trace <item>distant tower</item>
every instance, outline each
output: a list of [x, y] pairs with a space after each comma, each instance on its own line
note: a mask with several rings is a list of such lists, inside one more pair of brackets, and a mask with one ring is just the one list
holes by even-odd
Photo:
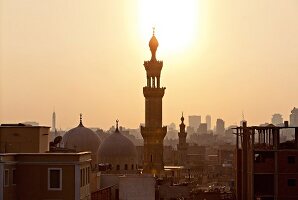
[[209, 115], [207, 115], [206, 118], [207, 129], [208, 131], [211, 130], [211, 116]]
[[52, 124], [50, 136], [50, 140], [53, 141], [54, 141], [54, 140], [58, 135], [58, 133], [56, 127], [56, 115], [55, 110], [52, 115]]
[[276, 113], [272, 115], [271, 123], [276, 126], [283, 126], [283, 119], [281, 114], [277, 113]]
[[52, 130], [50, 131], [55, 132], [56, 130], [56, 115], [55, 110], [52, 115]]
[[293, 111], [292, 109], [289, 119], [290, 117], [290, 126], [298, 126], [298, 108], [295, 108], [294, 106]]
[[190, 115], [192, 116], [189, 116], [189, 126], [193, 128], [195, 133], [196, 131], [197, 133], [197, 130], [199, 127], [201, 123], [201, 116], [194, 115]]
[[223, 134], [225, 131], [225, 122], [221, 119], [217, 119], [216, 124], [216, 134]]
[[186, 142], [187, 132], [185, 132], [185, 127], [183, 113], [182, 114], [180, 127], [180, 132], [178, 132], [179, 139], [179, 143], [177, 144], [178, 156], [178, 164], [181, 165], [185, 165], [187, 160], [187, 152], [188, 144]]
[[167, 127], [162, 125], [162, 100], [165, 91], [165, 87], [160, 88], [160, 76], [163, 65], [163, 61], [157, 61], [156, 56], [156, 51], [158, 46], [158, 42], [154, 34], [154, 29], [153, 31], [153, 35], [149, 43], [149, 45], [152, 56], [150, 61], [145, 61], [144, 66], [146, 70], [147, 78], [147, 86], [143, 87], [143, 92], [145, 99], [145, 127], [141, 126], [141, 133], [144, 140], [144, 152], [143, 173], [159, 174], [164, 168], [163, 159], [163, 140], [167, 132]]

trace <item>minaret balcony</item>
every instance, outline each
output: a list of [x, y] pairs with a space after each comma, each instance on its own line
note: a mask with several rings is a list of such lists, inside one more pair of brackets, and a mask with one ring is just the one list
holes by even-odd
[[145, 98], [156, 97], [163, 97], [165, 92], [166, 87], [165, 89], [165, 87], [160, 88], [144, 87], [143, 88], [143, 93]]
[[161, 127], [145, 127], [141, 126], [140, 129], [141, 127], [141, 133], [143, 137], [144, 138], [148, 139], [152, 137], [152, 138], [156, 138], [158, 135], [158, 137], [163, 139], [165, 136], [167, 132], [167, 126]]

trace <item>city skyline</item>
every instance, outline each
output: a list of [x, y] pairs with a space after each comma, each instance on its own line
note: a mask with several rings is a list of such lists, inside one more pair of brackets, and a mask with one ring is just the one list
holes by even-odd
[[[37, 121], [42, 125], [51, 125], [51, 115], [55, 108], [57, 116], [57, 128], [69, 129], [77, 126], [79, 113], [84, 113], [84, 123], [89, 127], [100, 127], [107, 129], [114, 124], [115, 119], [119, 119], [124, 127], [138, 127], [144, 120], [144, 101], [141, 88], [147, 83], [144, 79], [143, 60], [150, 55], [148, 43], [152, 33], [152, 26], [156, 25], [156, 34], [160, 43], [158, 58], [164, 61], [162, 85], [167, 85], [167, 95], [164, 99], [163, 118], [164, 124], [178, 124], [182, 110], [186, 116], [196, 114], [203, 116], [210, 114], [213, 120], [221, 118], [228, 124], [240, 123], [243, 110], [248, 124], [259, 124], [270, 121], [271, 116], [275, 113], [281, 113], [286, 121], [298, 99], [296, 78], [298, 62], [296, 58], [298, 47], [298, 23], [297, 2], [293, 1], [278, 2], [270, 1], [253, 1], [247, 2], [227, 1], [223, 2], [199, 1], [196, 5], [195, 18], [190, 25], [193, 29], [177, 26], [177, 33], [184, 30], [193, 31], [188, 42], [175, 46], [175, 42], [184, 39], [170, 37], [174, 42], [166, 41], [164, 27], [150, 22], [141, 26], [140, 3], [132, 0], [126, 3], [113, 4], [107, 1], [74, 2], [70, 4], [64, 1], [37, 1], [25, 2], [1, 0], [0, 25], [1, 30], [0, 41], [0, 122], [5, 123], [13, 123], [25, 121]], [[171, 51], [171, 49], [180, 49], [184, 51]]]

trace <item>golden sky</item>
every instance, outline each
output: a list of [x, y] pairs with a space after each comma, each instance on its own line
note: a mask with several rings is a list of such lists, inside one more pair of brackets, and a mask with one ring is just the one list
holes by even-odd
[[178, 124], [182, 110], [187, 115], [197, 114], [203, 116], [211, 114], [213, 125], [217, 117], [223, 118], [227, 124], [239, 123], [242, 118], [242, 110], [249, 124], [257, 124], [269, 121], [274, 113], [281, 113], [287, 121], [291, 109], [298, 104], [298, 0], [251, 0], [247, 1], [231, 0], [190, 0], [186, 1], [168, 0], [161, 1], [131, 0], [120, 1], [108, 0], [0, 0], [0, 123], [9, 123], [25, 121], [37, 121], [43, 125], [51, 125], [51, 117], [54, 107], [57, 115], [57, 126], [63, 128], [71, 128], [79, 124], [79, 113], [83, 113], [84, 124], [89, 127], [101, 127], [105, 129], [115, 124], [116, 119], [120, 119], [120, 125], [127, 127], [138, 127], [144, 120], [144, 99], [141, 88], [146, 85], [146, 76], [142, 61], [150, 59], [148, 43], [152, 33], [152, 26], [156, 26], [156, 36], [160, 44], [156, 56], [164, 62], [161, 80], [161, 85], [167, 87], [163, 102], [163, 124], [174, 122]]

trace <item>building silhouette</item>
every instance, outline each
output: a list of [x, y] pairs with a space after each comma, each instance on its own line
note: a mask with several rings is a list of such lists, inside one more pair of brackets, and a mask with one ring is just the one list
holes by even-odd
[[201, 123], [201, 116], [196, 115], [192, 115], [188, 117], [189, 119], [189, 126], [193, 128], [195, 132], [196, 132], [199, 127]]
[[52, 124], [51, 131], [54, 132], [56, 131], [56, 115], [55, 110], [52, 114]]
[[[238, 200], [251, 200], [255, 199], [278, 200], [298, 199], [297, 181], [298, 177], [298, 164], [297, 160], [298, 154], [298, 127], [278, 127], [273, 125], [263, 126], [254, 126], [248, 127], [245, 121], [241, 127], [234, 128], [236, 136], [236, 192]], [[281, 141], [281, 129], [294, 129], [295, 133], [295, 138], [293, 140]]]
[[208, 130], [207, 132], [207, 123], [201, 123], [198, 129], [197, 128], [197, 133], [200, 134], [207, 134]]
[[283, 123], [283, 119], [281, 114], [276, 113], [272, 115], [271, 123], [276, 126], [282, 125]]
[[298, 126], [298, 108], [295, 108], [295, 106], [291, 112], [290, 117], [290, 126]]
[[162, 125], [162, 99], [164, 95], [165, 91], [165, 87], [160, 87], [160, 78], [161, 72], [163, 65], [163, 61], [158, 61], [156, 58], [156, 54], [158, 43], [153, 30], [153, 35], [149, 43], [149, 45], [152, 56], [150, 61], [145, 61], [144, 66], [146, 71], [147, 81], [147, 85], [143, 88], [143, 92], [145, 99], [145, 127], [141, 126], [141, 133], [144, 140], [144, 156], [143, 171], [144, 173], [159, 174], [164, 167], [163, 160], [163, 140], [167, 132], [167, 127]]
[[56, 115], [55, 110], [52, 114], [52, 126], [50, 132], [50, 141], [54, 141], [55, 138], [59, 136], [59, 133], [56, 127]]
[[217, 119], [216, 124], [216, 134], [223, 134], [225, 131], [225, 122], [221, 119]]
[[211, 116], [209, 115], [207, 115], [206, 118], [207, 129], [208, 131], [211, 130]]
[[65, 153], [49, 152], [49, 134], [50, 127], [42, 126], [34, 126], [22, 124], [0, 124], [0, 139], [1, 143], [0, 150], [0, 199], [7, 200], [24, 199], [22, 200], [43, 199], [78, 199], [85, 200], [90, 199], [90, 163], [91, 157], [90, 152], [69, 152]]
[[185, 165], [187, 161], [187, 155], [188, 143], [186, 143], [187, 132], [185, 132], [185, 127], [183, 114], [182, 114], [180, 127], [180, 131], [178, 133], [179, 139], [179, 143], [177, 144], [178, 156], [178, 164], [181, 165]]

